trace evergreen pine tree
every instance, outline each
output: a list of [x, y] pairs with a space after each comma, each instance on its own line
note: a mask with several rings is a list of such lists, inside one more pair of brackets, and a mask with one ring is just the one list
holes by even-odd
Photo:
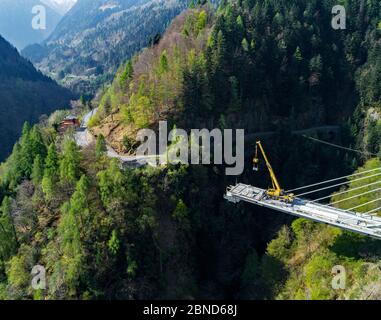
[[167, 72], [169, 70], [169, 66], [167, 54], [165, 50], [164, 50], [160, 57], [159, 66], [159, 74], [163, 74]]
[[101, 133], [97, 138], [95, 149], [95, 151], [96, 159], [99, 160], [104, 156], [107, 151], [107, 147], [105, 139], [103, 135]]
[[23, 127], [22, 134], [20, 141], [20, 155], [19, 153], [20, 159], [20, 165], [21, 175], [24, 177], [29, 177], [31, 173], [33, 161], [33, 153], [31, 141], [30, 139], [31, 133], [30, 125], [26, 122]]
[[296, 49], [296, 50], [294, 54], [294, 56], [295, 60], [299, 62], [303, 60], [303, 59], [300, 47], [298, 46]]
[[45, 144], [43, 140], [41, 132], [38, 126], [37, 125], [33, 126], [33, 127], [30, 132], [30, 138], [29, 138], [31, 146], [32, 156], [35, 157], [39, 155], [43, 158], [47, 157], [46, 156], [46, 152], [47, 152]]
[[43, 177], [44, 169], [44, 163], [42, 158], [40, 154], [38, 154], [35, 158], [33, 164], [33, 166], [31, 176], [33, 182], [35, 186], [39, 185]]
[[131, 60], [130, 59], [127, 63], [123, 72], [120, 79], [120, 85], [123, 89], [126, 86], [127, 82], [131, 80], [133, 76], [134, 71], [133, 69], [133, 65]]
[[53, 197], [56, 185], [58, 181], [58, 175], [59, 163], [58, 156], [55, 144], [53, 142], [49, 147], [47, 156], [45, 162], [45, 166], [44, 173], [42, 181], [42, 188], [45, 195], [47, 199], [51, 199]]
[[60, 175], [60, 179], [62, 182], [75, 183], [79, 177], [80, 155], [78, 148], [75, 142], [71, 140], [65, 142], [59, 167]]
[[16, 233], [12, 219], [11, 214], [11, 198], [5, 197], [0, 208], [0, 272], [4, 270], [4, 265], [9, 259], [16, 252], [17, 246], [17, 238]]

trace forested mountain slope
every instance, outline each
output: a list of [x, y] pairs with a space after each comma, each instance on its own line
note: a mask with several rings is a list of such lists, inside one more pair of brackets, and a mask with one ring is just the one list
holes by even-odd
[[[1, 223], [4, 231], [0, 243], [0, 298], [95, 299], [193, 298], [292, 299], [379, 298], [377, 268], [380, 258], [380, 243], [303, 220], [298, 220], [247, 204], [230, 205], [223, 198], [226, 186], [238, 180], [266, 188], [269, 183], [267, 172], [261, 169], [258, 175], [253, 176], [248, 156], [245, 173], [238, 177], [225, 177], [223, 166], [171, 165], [154, 168], [124, 168], [107, 158], [105, 140], [121, 151], [135, 152], [135, 133], [141, 128], [157, 128], [158, 120], [168, 120], [171, 128], [245, 128], [247, 133], [272, 129], [279, 133], [263, 141], [268, 147], [269, 156], [283, 186], [291, 188], [351, 173], [360, 165], [367, 169], [379, 165], [378, 159], [366, 160], [343, 150], [329, 149], [290, 133], [291, 129], [327, 124], [342, 124], [341, 139], [344, 145], [354, 145], [357, 137], [369, 139], [378, 148], [381, 140], [369, 124], [380, 108], [378, 78], [379, 71], [380, 7], [379, 1], [344, 1], [353, 19], [349, 20], [346, 33], [331, 29], [331, 11], [335, 1], [246, 0], [225, 2], [216, 11], [207, 5], [188, 10], [176, 18], [158, 44], [145, 50], [120, 68], [112, 84], [102, 95], [99, 111], [91, 121], [92, 131], [99, 136], [95, 145], [79, 151], [70, 134], [59, 136], [51, 127], [52, 119], [32, 128], [27, 125], [9, 160], [1, 166], [0, 177], [2, 189]], [[37, 264], [45, 266], [49, 285], [46, 291], [32, 291], [29, 279], [30, 269]], [[332, 266], [341, 263], [348, 269], [347, 289], [339, 292], [330, 288]], [[358, 147], [365, 142], [359, 138]], [[253, 151], [247, 146], [249, 156]]]
[[123, 62], [144, 47], [158, 35], [163, 32], [172, 19], [187, 6], [187, 0], [161, 0], [157, 1], [145, 0], [120, 0], [116, 1], [100, 0], [79, 0], [72, 9], [60, 22], [51, 36], [41, 44], [29, 46], [23, 51], [23, 55], [30, 59], [40, 69], [45, 73], [60, 81], [67, 86], [81, 93], [94, 93], [102, 83], [112, 78], [119, 64]]
[[[346, 35], [331, 28], [331, 3], [327, 1], [322, 3], [297, 1], [288, 4], [284, 2], [270, 2], [265, 5], [262, 1], [245, 1], [239, 9], [234, 5], [229, 5], [214, 18], [213, 14], [202, 16], [181, 16], [173, 24], [157, 47], [145, 50], [141, 55], [121, 68], [114, 81], [101, 101], [101, 111], [93, 121], [107, 138], [111, 133], [110, 141], [117, 149], [122, 150], [123, 135], [131, 133], [129, 138], [134, 138], [137, 129], [147, 126], [155, 126], [160, 119], [165, 119], [182, 127], [210, 128], [219, 127], [247, 129], [247, 133], [262, 131], [278, 130], [281, 126], [300, 129], [329, 124], [340, 124], [350, 117], [357, 103], [353, 70], [364, 61], [364, 52], [346, 47]], [[350, 43], [357, 48], [357, 37]]]
[[37, 122], [42, 114], [48, 114], [55, 110], [57, 106], [68, 107], [72, 94], [66, 89], [60, 87], [51, 79], [44, 76], [34, 68], [32, 64], [20, 56], [15, 48], [12, 46], [0, 36], [0, 137], [1, 141], [0, 156], [2, 160], [10, 153], [13, 145], [20, 135], [22, 126], [26, 120], [32, 123]]
[[[269, 244], [267, 254], [282, 265], [283, 274], [275, 288], [274, 294], [279, 299], [372, 299], [379, 300], [381, 296], [381, 245], [378, 241], [337, 229], [299, 219], [292, 224], [291, 228], [285, 227], [279, 232], [278, 237]], [[352, 136], [356, 139], [358, 149], [380, 155], [370, 160], [368, 155], [358, 162], [365, 164], [357, 169], [357, 173], [380, 167], [381, 125], [380, 115], [381, 109], [381, 90], [379, 77], [381, 70], [381, 4], [377, 1], [370, 1], [360, 10], [361, 1], [346, 1], [345, 6], [355, 13], [349, 21], [351, 33], [345, 35], [345, 43], [355, 77], [358, 102], [350, 127]], [[351, 198], [337, 205], [343, 208], [355, 207], [371, 202], [365, 206], [358, 207], [357, 211], [378, 213], [380, 193], [378, 188], [370, 187], [358, 189], [362, 185], [381, 182], [378, 176], [364, 180], [361, 183], [349, 180], [348, 187], [343, 187], [340, 191], [340, 195], [334, 195], [332, 201], [339, 201], [347, 198]], [[332, 269], [336, 264], [344, 267], [346, 276], [345, 289], [332, 290]], [[352, 198], [356, 193], [354, 189], [366, 194], [360, 197]]]

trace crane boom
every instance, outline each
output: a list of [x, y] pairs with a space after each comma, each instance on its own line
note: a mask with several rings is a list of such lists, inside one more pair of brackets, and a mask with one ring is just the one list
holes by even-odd
[[253, 160], [253, 170], [258, 171], [259, 160], [258, 153], [258, 148], [260, 151], [265, 161], [267, 168], [269, 172], [272, 183], [272, 188], [269, 188], [266, 193], [270, 197], [282, 200], [288, 202], [293, 202], [294, 198], [294, 195], [285, 193], [282, 189], [275, 174], [263, 147], [260, 140], [256, 142], [256, 147], [255, 156]]

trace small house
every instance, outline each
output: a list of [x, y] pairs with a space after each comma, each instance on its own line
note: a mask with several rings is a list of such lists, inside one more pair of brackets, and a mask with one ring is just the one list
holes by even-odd
[[72, 128], [76, 129], [80, 127], [80, 122], [77, 117], [71, 115], [66, 117], [61, 121], [59, 128], [60, 133], [61, 132], [65, 132], [67, 129]]

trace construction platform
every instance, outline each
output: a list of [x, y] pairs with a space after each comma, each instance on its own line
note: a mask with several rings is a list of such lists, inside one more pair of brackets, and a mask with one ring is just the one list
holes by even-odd
[[348, 211], [321, 204], [315, 203], [306, 199], [297, 198], [291, 203], [273, 199], [267, 196], [266, 190], [249, 185], [239, 183], [237, 185], [228, 187], [224, 198], [233, 203], [237, 203], [242, 201], [250, 203], [291, 215], [304, 218], [361, 234], [377, 239], [381, 240], [381, 218], [370, 214], [363, 214], [351, 211]]

